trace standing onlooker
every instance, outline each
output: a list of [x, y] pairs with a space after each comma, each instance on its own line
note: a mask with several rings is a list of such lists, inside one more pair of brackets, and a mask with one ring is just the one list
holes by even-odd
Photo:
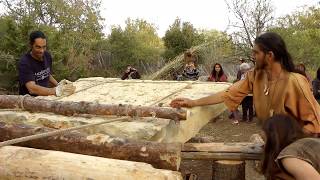
[[[242, 101], [241, 103], [242, 107], [242, 121], [251, 122], [253, 119], [253, 96], [252, 94], [248, 94]], [[241, 77], [240, 80], [244, 80], [247, 72], [248, 71], [251, 69], [250, 65], [247, 63], [242, 63], [240, 66]], [[248, 118], [248, 114], [249, 112], [249, 116]]]
[[300, 63], [295, 66], [297, 67], [295, 67], [298, 72], [299, 73], [305, 76], [310, 83], [311, 83], [312, 79], [310, 75], [307, 71], [305, 65], [302, 63]]
[[320, 102], [320, 66], [317, 71], [317, 73], [316, 77], [312, 82], [313, 91], [314, 97], [318, 100], [316, 101]]
[[235, 81], [239, 81], [241, 78], [242, 73], [241, 72], [240, 68], [241, 64], [245, 63], [244, 59], [242, 58], [239, 59], [240, 64], [237, 72], [237, 76]]
[[222, 67], [221, 64], [217, 63], [213, 66], [213, 69], [210, 76], [209, 75], [208, 81], [219, 82], [226, 82], [228, 81], [227, 77], [224, 72]]

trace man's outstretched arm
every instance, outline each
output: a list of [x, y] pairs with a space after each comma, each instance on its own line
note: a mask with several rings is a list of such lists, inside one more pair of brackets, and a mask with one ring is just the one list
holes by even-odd
[[220, 91], [222, 92], [219, 92], [209, 96], [194, 100], [193, 100], [186, 98], [178, 98], [173, 100], [169, 105], [175, 108], [184, 107], [191, 107], [200, 106], [209, 105], [218, 104], [224, 102], [223, 98], [222, 98], [224, 91]]

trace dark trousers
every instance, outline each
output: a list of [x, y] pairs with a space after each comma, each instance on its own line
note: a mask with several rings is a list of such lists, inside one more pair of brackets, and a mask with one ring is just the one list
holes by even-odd
[[243, 113], [242, 120], [245, 121], [247, 120], [247, 118], [248, 110], [249, 112], [249, 118], [248, 120], [250, 121], [252, 121], [253, 117], [253, 96], [246, 96], [243, 100], [241, 104], [242, 104], [242, 109]]

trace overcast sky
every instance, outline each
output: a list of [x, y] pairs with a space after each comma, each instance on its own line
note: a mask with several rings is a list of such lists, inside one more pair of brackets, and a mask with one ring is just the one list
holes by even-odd
[[[104, 33], [108, 34], [112, 25], [119, 25], [124, 26], [125, 20], [129, 17], [132, 19], [140, 18], [146, 20], [150, 23], [153, 23], [158, 29], [158, 34], [162, 37], [168, 28], [174, 21], [178, 17], [182, 19], [182, 21], [187, 21], [193, 24], [196, 28], [205, 29], [210, 29], [225, 30], [228, 24], [228, 11], [224, 0], [103, 0], [101, 15], [106, 19], [104, 23], [105, 27]], [[275, 8], [275, 16], [278, 17], [282, 15], [285, 15], [305, 5], [316, 5], [320, 0], [273, 0], [273, 4]]]

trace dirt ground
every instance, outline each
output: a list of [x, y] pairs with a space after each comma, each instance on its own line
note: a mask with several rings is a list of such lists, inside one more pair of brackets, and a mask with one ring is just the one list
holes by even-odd
[[[257, 124], [257, 120], [255, 118], [252, 123], [241, 122], [237, 125], [233, 125], [231, 120], [228, 119], [228, 115], [229, 114], [225, 113], [214, 120], [216, 122], [211, 122], [204, 126], [196, 136], [197, 137], [209, 137], [211, 142], [249, 142], [250, 136], [257, 133], [261, 132]], [[183, 160], [180, 167], [180, 171], [185, 178], [185, 174], [191, 173], [196, 174], [199, 180], [212, 180], [212, 166], [213, 162], [211, 161], [187, 160]], [[253, 167], [254, 167], [254, 161], [246, 161], [246, 180], [264, 180], [263, 176], [255, 171]]]

